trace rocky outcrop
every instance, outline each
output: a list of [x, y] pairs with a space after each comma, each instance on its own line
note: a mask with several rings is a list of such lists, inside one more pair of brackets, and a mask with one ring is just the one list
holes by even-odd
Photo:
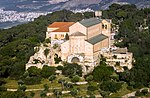
[[34, 49], [36, 53], [32, 56], [30, 58], [27, 64], [26, 65], [26, 69], [27, 69], [32, 66], [37, 66], [35, 67], [41, 68], [45, 65], [49, 65], [48, 66], [52, 65], [53, 59], [51, 56], [53, 55], [52, 48], [51, 50], [51, 45], [49, 44], [41, 44], [41, 45], [34, 48]]

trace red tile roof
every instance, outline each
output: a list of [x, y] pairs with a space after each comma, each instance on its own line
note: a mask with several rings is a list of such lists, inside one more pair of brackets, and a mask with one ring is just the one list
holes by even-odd
[[73, 22], [55, 22], [53, 23], [47, 27], [50, 28], [59, 28], [51, 32], [69, 32], [69, 27], [75, 23]]
[[57, 28], [70, 24], [74, 24], [74, 22], [55, 22], [51, 24], [47, 27], [50, 28]]

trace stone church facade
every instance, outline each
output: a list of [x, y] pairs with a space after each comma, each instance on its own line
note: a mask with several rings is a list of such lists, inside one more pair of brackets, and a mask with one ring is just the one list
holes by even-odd
[[75, 23], [71, 26], [69, 28], [69, 40], [68, 40], [61, 44], [61, 59], [70, 63], [72, 62], [81, 63], [85, 65], [92, 66], [96, 65], [97, 61], [98, 62], [100, 54], [100, 50], [103, 49], [107, 49], [110, 47], [111, 29], [111, 20], [105, 19], [93, 18], [89, 18], [91, 19], [85, 19], [81, 21]]

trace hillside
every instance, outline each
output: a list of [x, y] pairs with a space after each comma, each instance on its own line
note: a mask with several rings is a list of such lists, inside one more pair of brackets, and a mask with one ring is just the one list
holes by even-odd
[[1, 6], [0, 8], [4, 8], [6, 10], [12, 10], [20, 12], [34, 12], [38, 11], [47, 12], [53, 12], [57, 10], [67, 9], [69, 10], [73, 10], [77, 9], [79, 10], [89, 8], [93, 10], [106, 9], [112, 4], [118, 2], [120, 4], [124, 4], [129, 3], [134, 4], [139, 8], [143, 8], [150, 7], [150, 1], [148, 0], [33, 0], [35, 1], [29, 0], [6, 0], [4, 1], [0, 1], [0, 6]]
[[[127, 47], [129, 51], [134, 54], [134, 61], [133, 65], [134, 67], [130, 70], [127, 69], [123, 72], [115, 72], [111, 67], [105, 66], [107, 65], [105, 62], [106, 59], [102, 57], [97, 67], [95, 67], [94, 71], [90, 74], [84, 77], [80, 77], [82, 74], [82, 69], [80, 65], [74, 64], [64, 63], [64, 67], [60, 66], [56, 69], [61, 70], [63, 75], [59, 75], [55, 73], [56, 68], [49, 66], [45, 65], [41, 70], [36, 67], [32, 67], [27, 71], [25, 73], [25, 65], [29, 59], [30, 56], [34, 54], [34, 47], [40, 45], [40, 43], [45, 43], [45, 34], [47, 25], [56, 21], [75, 21], [73, 22], [79, 21], [83, 19], [93, 17], [93, 13], [86, 12], [82, 14], [80, 13], [74, 13], [70, 11], [66, 10], [57, 11], [47, 15], [48, 16], [42, 16], [27, 24], [20, 25], [6, 30], [0, 30], [0, 89], [5, 92], [0, 92], [1, 98], [9, 97], [6, 98], [27, 98], [22, 96], [30, 95], [25, 92], [27, 86], [31, 86], [34, 90], [35, 86], [34, 84], [40, 84], [35, 87], [43, 88], [44, 84], [44, 90], [35, 93], [42, 97], [46, 95], [47, 92], [52, 92], [57, 95], [62, 91], [65, 86], [68, 91], [68, 89], [74, 93], [69, 93], [68, 96], [77, 96], [81, 95], [80, 97], [88, 95], [93, 95], [97, 94], [107, 98], [109, 97], [110, 93], [112, 94], [110, 97], [116, 94], [113, 98], [121, 97], [125, 94], [144, 87], [149, 87], [150, 77], [150, 49], [150, 8], [143, 9], [139, 9], [134, 5], [124, 5], [112, 4], [108, 10], [103, 10], [103, 16], [101, 17], [108, 19], [112, 19], [113, 25], [115, 27], [119, 26], [118, 35], [115, 36], [116, 41], [115, 45], [119, 47]], [[67, 85], [62, 87], [62, 84], [67, 84], [71, 82], [79, 81], [80, 78], [82, 82], [88, 81], [88, 84], [82, 86], [74, 85], [72, 87]], [[18, 87], [18, 91], [12, 93], [6, 91], [5, 87], [11, 87], [8, 85], [11, 81], [11, 86]], [[136, 96], [146, 96], [149, 91], [145, 90], [143, 95], [140, 95], [140, 90]], [[48, 91], [50, 87], [56, 87], [56, 85], [62, 89], [55, 89]], [[42, 82], [40, 81], [46, 79], [46, 82]], [[32, 91], [30, 96], [34, 95]], [[5, 85], [5, 82], [8, 82], [7, 85]], [[46, 85], [46, 83], [50, 85]]]
[[46, 16], [42, 16], [34, 20], [36, 21], [32, 22], [29, 22], [31, 23], [16, 26], [6, 30], [0, 30], [0, 76], [2, 77], [6, 77], [11, 76], [16, 78], [20, 78], [17, 76], [19, 76], [24, 73], [25, 68], [25, 64], [26, 64], [30, 56], [34, 54], [34, 47], [38, 45], [45, 40], [46, 29], [49, 24], [54, 22], [57, 21], [78, 21], [83, 19], [84, 18], [92, 17], [94, 15], [91, 13], [85, 13], [84, 15], [80, 14], [79, 13], [75, 14], [73, 12], [65, 10], [61, 10], [63, 11], [58, 11], [51, 14], [49, 14]]

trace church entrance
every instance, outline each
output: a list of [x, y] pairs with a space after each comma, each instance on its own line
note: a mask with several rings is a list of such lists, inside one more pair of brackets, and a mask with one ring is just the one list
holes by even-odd
[[69, 55], [68, 58], [68, 62], [71, 63], [79, 63], [84, 62], [84, 57], [78, 54], [71, 54], [73, 55]]
[[73, 57], [71, 61], [73, 63], [79, 63], [80, 61], [78, 57]]

